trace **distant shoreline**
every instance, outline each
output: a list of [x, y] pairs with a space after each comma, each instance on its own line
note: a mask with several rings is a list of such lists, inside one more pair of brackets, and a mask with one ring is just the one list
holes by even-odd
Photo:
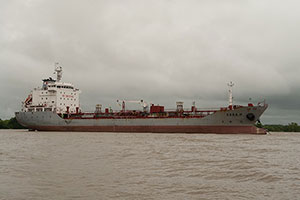
[[[297, 123], [293, 122], [292, 122], [287, 125], [273, 124], [266, 124], [264, 125], [260, 124], [255, 125], [260, 128], [264, 128], [271, 132], [300, 132], [300, 127]], [[0, 129], [26, 129], [28, 128], [24, 127], [18, 123], [15, 117], [12, 118], [8, 120], [1, 120], [0, 118]]]
[[293, 122], [292, 122], [287, 125], [273, 124], [268, 124], [264, 125], [258, 124], [255, 126], [266, 129], [271, 132], [300, 132], [300, 127], [297, 123]]
[[1, 120], [0, 118], [0, 129], [26, 129], [26, 127], [24, 127], [18, 123], [15, 117], [12, 118], [8, 120]]

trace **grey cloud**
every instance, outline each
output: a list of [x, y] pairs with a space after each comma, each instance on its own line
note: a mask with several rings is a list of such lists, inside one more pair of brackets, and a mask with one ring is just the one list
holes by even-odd
[[95, 104], [101, 102], [107, 106], [115, 106], [115, 99], [143, 99], [173, 107], [175, 100], [185, 100], [187, 107], [196, 99], [199, 107], [215, 107], [227, 105], [227, 82], [232, 80], [237, 83], [234, 89], [236, 103], [246, 103], [250, 97], [254, 100], [267, 99], [271, 107], [266, 113], [265, 122], [271, 123], [282, 122], [278, 116], [279, 112], [285, 122], [292, 121], [300, 122], [298, 97], [300, 89], [299, 68], [299, 28], [300, 13], [298, 12], [299, 2], [290, 0], [284, 2], [277, 0], [261, 1], [257, 0], [247, 1], [227, 0], [223, 1], [211, 0], [193, 0], [187, 1], [171, 0], [153, 1], [135, 0], [69, 1], [30, 0], [26, 1], [0, 1], [0, 57], [1, 79], [0, 118], [12, 117], [14, 111], [19, 109], [20, 103], [31, 89], [39, 85], [41, 79], [53, 74], [53, 62], [60, 62], [64, 68], [64, 80], [73, 83], [83, 90], [81, 102], [84, 109], [92, 110]]

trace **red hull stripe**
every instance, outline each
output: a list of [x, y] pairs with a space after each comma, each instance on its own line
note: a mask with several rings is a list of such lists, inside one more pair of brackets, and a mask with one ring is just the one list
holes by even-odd
[[33, 126], [29, 129], [44, 131], [69, 131], [92, 132], [122, 132], [151, 133], [208, 133], [229, 134], [265, 134], [268, 132], [264, 129], [258, 128], [254, 126]]

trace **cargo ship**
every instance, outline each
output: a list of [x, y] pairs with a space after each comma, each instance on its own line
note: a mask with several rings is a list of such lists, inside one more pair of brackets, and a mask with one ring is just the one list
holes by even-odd
[[[229, 106], [221, 107], [214, 109], [201, 109], [197, 108], [194, 101], [190, 108], [186, 109], [183, 102], [176, 102], [176, 106], [173, 110], [168, 110], [163, 106], [156, 104], [148, 103], [143, 100], [132, 101], [120, 100], [116, 101], [120, 106], [120, 110], [113, 110], [109, 107], [103, 109], [101, 104], [96, 105], [95, 111], [91, 112], [83, 112], [80, 107], [79, 95], [82, 92], [72, 84], [63, 82], [62, 79], [62, 66], [55, 65], [56, 80], [50, 77], [42, 80], [42, 86], [33, 89], [23, 103], [21, 111], [15, 113], [16, 118], [19, 123], [30, 130], [45, 131], [76, 131], [99, 132], [161, 133], [205, 133], [228, 134], [267, 134], [266, 130], [255, 126], [261, 116], [268, 106], [265, 101], [259, 102], [256, 106], [249, 102], [246, 106], [233, 104], [232, 89], [234, 84], [231, 81], [228, 85], [229, 89]], [[141, 110], [130, 110], [126, 109], [126, 103], [131, 102], [137, 103], [141, 106]]]

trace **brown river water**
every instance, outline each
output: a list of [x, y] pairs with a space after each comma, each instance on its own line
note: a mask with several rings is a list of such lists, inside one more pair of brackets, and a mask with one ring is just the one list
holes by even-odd
[[101, 133], [63, 132], [30, 132], [23, 130], [0, 130], [0, 199], [32, 199], [36, 200], [47, 199], [83, 199], [87, 200], [100, 199], [116, 199], [120, 200], [145, 199], [164, 199], [168, 200], [183, 199], [300, 199], [300, 133], [272, 133], [268, 135], [257, 135], [173, 134]]

